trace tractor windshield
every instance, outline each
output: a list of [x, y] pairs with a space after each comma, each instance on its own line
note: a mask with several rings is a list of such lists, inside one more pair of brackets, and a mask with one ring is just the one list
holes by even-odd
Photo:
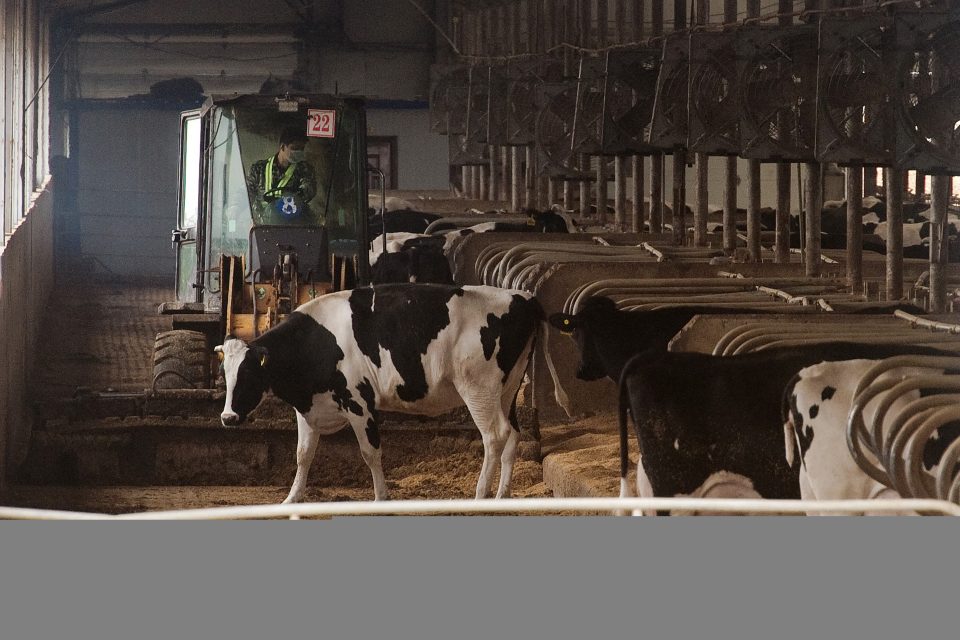
[[[366, 176], [359, 173], [364, 166], [358, 157], [358, 126], [362, 125], [361, 112], [343, 108], [324, 111], [331, 119], [328, 138], [307, 134], [308, 122], [313, 126], [306, 107], [292, 113], [241, 105], [229, 105], [217, 110], [211, 122], [210, 149], [211, 166], [210, 199], [212, 217], [211, 248], [230, 254], [246, 254], [250, 229], [254, 225], [326, 226], [329, 240], [355, 245], [360, 233], [360, 213], [366, 214], [365, 194], [360, 192]], [[281, 151], [281, 137], [286, 143]]]
[[238, 106], [234, 108], [246, 190], [252, 219], [256, 225], [326, 225], [330, 239], [357, 237], [357, 217], [360, 202], [358, 191], [359, 184], [356, 136], [356, 115], [344, 109], [310, 110], [303, 108], [296, 112], [286, 113], [275, 110]]

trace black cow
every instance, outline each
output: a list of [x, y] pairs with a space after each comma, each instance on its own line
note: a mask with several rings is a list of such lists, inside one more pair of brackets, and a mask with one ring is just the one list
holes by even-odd
[[655, 352], [635, 355], [623, 368], [619, 388], [621, 493], [627, 492], [626, 411], [632, 414], [642, 462], [637, 475], [637, 492], [642, 497], [668, 497], [687, 494], [702, 497], [759, 497], [779, 499], [799, 499], [799, 461], [788, 464], [780, 405], [784, 388], [801, 369], [818, 363], [863, 358], [882, 358], [904, 354], [937, 354], [937, 350], [908, 345], [873, 345], [828, 343], [791, 348], [775, 349], [727, 357], [690, 353]]
[[410, 282], [419, 283], [455, 284], [447, 258], [444, 254], [442, 247], [443, 238], [435, 238], [441, 243], [418, 243], [410, 240], [411, 246], [404, 246], [399, 252], [380, 254], [372, 270], [372, 283], [377, 284]]

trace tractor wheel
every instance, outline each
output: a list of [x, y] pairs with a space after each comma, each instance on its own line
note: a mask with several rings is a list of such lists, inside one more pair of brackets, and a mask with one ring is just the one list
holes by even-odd
[[211, 357], [205, 335], [200, 332], [185, 330], [173, 330], [157, 334], [154, 348], [153, 371], [153, 389], [197, 389], [210, 387], [210, 365]]

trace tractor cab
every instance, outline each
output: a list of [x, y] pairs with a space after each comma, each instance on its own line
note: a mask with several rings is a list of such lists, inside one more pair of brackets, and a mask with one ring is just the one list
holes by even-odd
[[[367, 214], [368, 194], [365, 111], [362, 99], [325, 95], [281, 96], [251, 95], [208, 99], [200, 109], [181, 113], [178, 223], [172, 238], [177, 251], [176, 301], [162, 304], [159, 312], [173, 315], [173, 326], [178, 349], [184, 341], [199, 351], [201, 334], [206, 354], [228, 334], [249, 341], [275, 325], [300, 304], [330, 291], [366, 285], [369, 281]], [[197, 381], [177, 385], [176, 377], [193, 378], [179, 371], [160, 386], [198, 386]], [[155, 387], [159, 381], [156, 369], [160, 336], [155, 356]]]

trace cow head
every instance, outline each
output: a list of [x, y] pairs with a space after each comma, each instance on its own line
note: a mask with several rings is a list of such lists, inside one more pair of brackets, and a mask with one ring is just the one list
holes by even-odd
[[537, 232], [552, 233], [566, 233], [570, 231], [567, 220], [556, 212], [552, 211], [541, 212], [534, 209], [528, 209], [524, 212], [528, 215], [526, 223], [529, 226], [534, 228]]
[[259, 346], [248, 345], [242, 341], [228, 336], [223, 345], [214, 348], [222, 360], [226, 389], [224, 410], [221, 414], [221, 421], [224, 426], [236, 426], [242, 424], [253, 409], [258, 405], [269, 386], [267, 381], [266, 370], [268, 359], [267, 349]]
[[552, 314], [549, 318], [550, 324], [562, 332], [571, 336], [578, 345], [580, 353], [580, 361], [576, 374], [579, 379], [589, 381], [601, 379], [608, 374], [603, 364], [598, 348], [593, 337], [598, 330], [602, 331], [601, 327], [605, 326], [604, 317], [617, 312], [615, 303], [607, 297], [595, 297], [587, 300], [578, 313], [574, 315], [559, 313]]

